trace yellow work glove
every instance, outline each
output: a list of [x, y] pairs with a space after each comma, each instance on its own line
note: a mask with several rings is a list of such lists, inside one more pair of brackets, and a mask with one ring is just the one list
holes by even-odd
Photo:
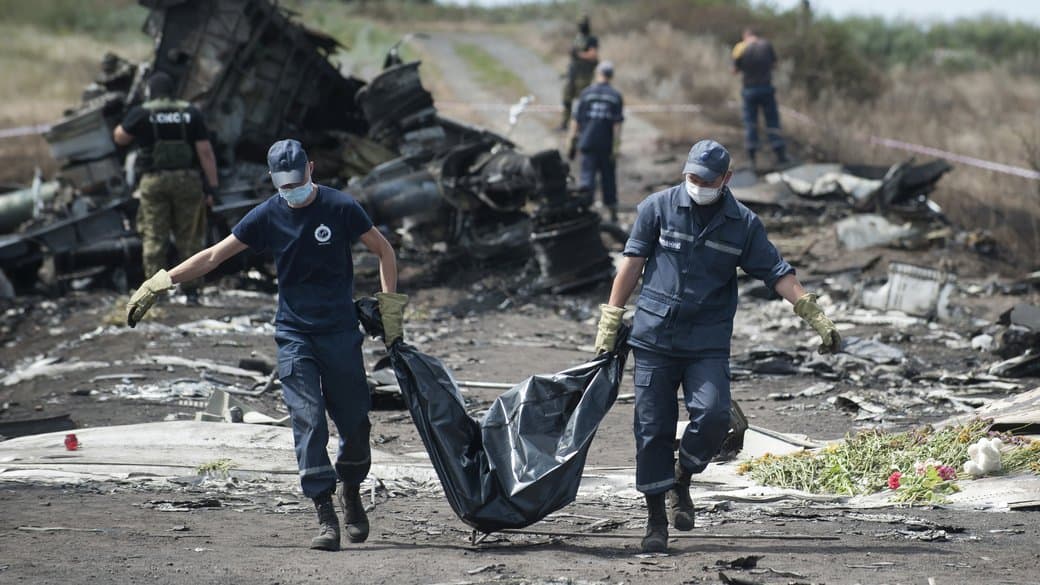
[[384, 343], [388, 348], [398, 339], [403, 339], [403, 312], [408, 300], [408, 296], [400, 293], [392, 293], [380, 292], [375, 295], [378, 302], [384, 333]]
[[600, 304], [601, 314], [598, 324], [595, 345], [595, 350], [597, 355], [614, 351], [617, 334], [621, 324], [625, 309], [607, 304]]
[[159, 295], [173, 288], [173, 283], [167, 271], [161, 269], [139, 287], [131, 297], [127, 305], [127, 325], [133, 328], [153, 305]]
[[820, 354], [837, 353], [841, 346], [841, 337], [835, 325], [823, 312], [817, 303], [817, 294], [807, 293], [800, 297], [794, 305], [794, 312], [811, 326], [819, 335], [821, 339], [821, 344], [818, 349]]
[[620, 152], [621, 140], [620, 133], [615, 135], [613, 140], [611, 158], [615, 160], [617, 159]]

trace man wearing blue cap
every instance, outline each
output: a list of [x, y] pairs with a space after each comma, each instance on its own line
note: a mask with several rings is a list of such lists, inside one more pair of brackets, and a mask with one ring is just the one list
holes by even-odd
[[[313, 167], [299, 141], [288, 139], [273, 144], [268, 153], [269, 173], [279, 193], [251, 210], [223, 241], [198, 253], [169, 271], [161, 270], [141, 286], [128, 303], [127, 325], [134, 327], [159, 296], [175, 284], [199, 278], [248, 247], [257, 252], [270, 252], [276, 261], [279, 295], [275, 337], [278, 347], [278, 372], [283, 386], [283, 398], [290, 412], [303, 493], [315, 501], [321, 533], [311, 541], [311, 549], [339, 550], [340, 530], [332, 499], [338, 477], [344, 485], [339, 497], [345, 513], [347, 537], [353, 542], [364, 542], [370, 529], [358, 489], [370, 468], [369, 423], [370, 396], [361, 355], [362, 338], [353, 302], [353, 267], [350, 247], [358, 239], [379, 258], [382, 293], [377, 293], [387, 345], [403, 337], [403, 310], [408, 297], [396, 293], [397, 273], [394, 250], [351, 195], [312, 182]], [[328, 412], [340, 435], [337, 460], [333, 466], [327, 455], [328, 430], [324, 413]]]
[[[736, 267], [765, 282], [768, 288], [794, 305], [794, 312], [807, 321], [821, 337], [820, 353], [837, 351], [841, 343], [837, 330], [816, 303], [816, 295], [805, 292], [793, 270], [769, 240], [760, 218], [736, 200], [726, 185], [731, 176], [729, 151], [711, 139], [694, 144], [683, 169], [684, 183], [648, 196], [641, 204], [607, 303], [602, 306], [595, 347], [598, 353], [612, 350], [627, 301], [641, 276], [644, 282], [638, 299], [630, 341], [634, 355], [636, 467], [637, 489], [645, 494], [649, 516], [647, 532], [641, 546], [646, 553], [667, 550], [668, 524], [665, 497], [668, 492], [674, 528], [686, 532], [694, 526], [693, 504], [689, 492], [691, 474], [702, 472], [720, 449], [730, 426], [729, 352], [737, 300]], [[679, 445], [678, 464], [673, 459], [674, 436], [678, 418], [676, 391], [681, 384], [689, 420]]]

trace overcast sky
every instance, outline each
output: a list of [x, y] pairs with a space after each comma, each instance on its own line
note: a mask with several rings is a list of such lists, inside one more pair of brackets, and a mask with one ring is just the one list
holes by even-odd
[[[1016, 20], [1024, 20], [1040, 25], [1040, 0], [998, 0], [994, 2], [981, 2], [975, 0], [811, 0], [815, 11], [829, 13], [835, 16], [858, 15], [876, 15], [891, 19], [901, 18], [924, 22], [985, 14], [989, 14]], [[443, 3], [458, 4], [501, 5], [516, 4], [518, 0], [437, 0]], [[758, 3], [770, 3], [781, 8], [789, 8], [798, 5], [799, 0], [752, 0]]]

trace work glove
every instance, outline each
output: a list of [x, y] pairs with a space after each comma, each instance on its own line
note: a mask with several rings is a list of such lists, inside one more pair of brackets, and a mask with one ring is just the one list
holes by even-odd
[[595, 350], [597, 355], [614, 351], [617, 334], [621, 324], [626, 309], [606, 304], [600, 304], [601, 313], [597, 329], [597, 334], [595, 342]]
[[403, 339], [403, 312], [408, 300], [408, 296], [400, 293], [394, 293], [380, 292], [375, 295], [378, 302], [384, 333], [384, 343], [388, 348], [398, 339]]
[[794, 312], [811, 326], [819, 335], [821, 339], [821, 344], [818, 349], [820, 354], [837, 353], [841, 346], [841, 337], [835, 325], [823, 312], [817, 303], [818, 295], [811, 293], [806, 293], [798, 299], [794, 306]]
[[612, 147], [611, 159], [616, 161], [618, 157], [620, 152], [621, 142], [620, 134], [614, 136]]
[[167, 271], [161, 269], [139, 287], [131, 297], [127, 305], [127, 325], [132, 328], [140, 321], [155, 302], [159, 294], [163, 293], [173, 288], [173, 283]]

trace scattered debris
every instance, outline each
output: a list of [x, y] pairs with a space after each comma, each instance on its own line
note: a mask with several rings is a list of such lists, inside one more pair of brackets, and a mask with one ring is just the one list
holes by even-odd
[[863, 214], [848, 217], [837, 222], [834, 226], [838, 240], [845, 249], [852, 250], [857, 250], [879, 246], [886, 246], [904, 243], [919, 236], [920, 232], [910, 224], [896, 225], [881, 216], [872, 214]]
[[86, 370], [106, 368], [110, 366], [108, 362], [94, 361], [75, 361], [63, 362], [61, 357], [53, 356], [40, 358], [25, 366], [10, 373], [3, 378], [2, 382], [3, 386], [10, 386], [40, 377], [58, 377], [68, 373]]
[[866, 307], [884, 311], [896, 310], [911, 315], [945, 320], [950, 318], [949, 299], [954, 290], [954, 280], [952, 275], [939, 270], [895, 262], [890, 262], [887, 282], [878, 289], [864, 289], [861, 294], [862, 304]]

